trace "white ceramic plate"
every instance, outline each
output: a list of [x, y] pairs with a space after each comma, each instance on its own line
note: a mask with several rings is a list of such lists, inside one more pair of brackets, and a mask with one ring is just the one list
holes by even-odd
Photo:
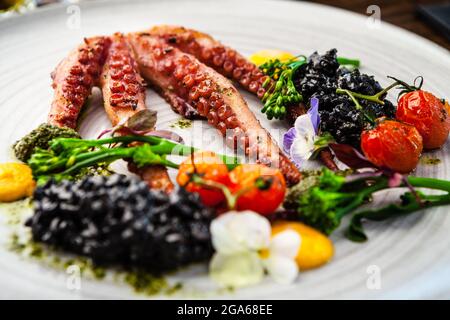
[[[308, 55], [315, 50], [322, 52], [336, 46], [341, 56], [356, 57], [362, 60], [364, 72], [375, 75], [383, 85], [387, 84], [387, 74], [411, 81], [419, 74], [425, 77], [425, 88], [442, 97], [449, 96], [450, 55], [448, 51], [424, 39], [383, 22], [378, 28], [371, 28], [367, 17], [319, 5], [280, 1], [223, 1], [219, 2], [195, 1], [96, 1], [76, 7], [55, 6], [42, 9], [29, 14], [0, 21], [0, 161], [11, 160], [10, 144], [46, 120], [52, 96], [49, 74], [60, 60], [86, 36], [138, 30], [157, 24], [178, 24], [204, 31], [246, 55], [261, 49], [276, 48]], [[338, 231], [333, 237], [336, 247], [335, 259], [323, 268], [303, 273], [295, 284], [290, 286], [278, 286], [268, 281], [256, 287], [240, 290], [232, 294], [206, 297], [244, 298], [450, 298], [450, 207], [443, 207], [392, 221], [366, 225], [371, 240], [364, 244], [357, 244], [347, 241]], [[140, 298], [128, 286], [111, 281], [83, 280], [81, 291], [71, 291], [66, 288], [66, 273], [43, 267], [38, 262], [21, 259], [4, 248], [8, 229], [4, 224], [0, 226], [0, 298]], [[417, 170], [418, 175], [450, 179], [449, 142], [442, 149], [431, 155], [442, 160], [439, 165], [431, 166], [421, 165]], [[110, 126], [98, 100], [91, 109], [81, 127], [83, 136], [95, 136], [103, 129]], [[159, 112], [158, 128], [168, 128], [178, 117], [155, 93], [148, 91], [148, 106]], [[185, 272], [178, 276], [189, 282], [187, 287], [203, 290], [209, 283], [201, 268]], [[281, 124], [267, 121], [258, 111], [260, 104], [251, 95], [243, 94], [266, 128], [284, 128]], [[374, 290], [370, 285], [370, 273], [374, 268], [380, 271], [380, 287]], [[203, 139], [215, 139], [211, 148], [218, 148], [222, 142], [212, 130]], [[193, 130], [176, 130], [190, 142]], [[77, 26], [76, 16], [79, 12], [81, 18], [78, 30], [69, 27]], [[197, 135], [194, 144], [200, 144], [201, 140]]]

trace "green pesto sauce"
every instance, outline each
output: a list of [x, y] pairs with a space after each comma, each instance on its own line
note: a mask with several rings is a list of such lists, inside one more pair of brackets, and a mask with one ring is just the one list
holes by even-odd
[[54, 269], [65, 270], [70, 266], [75, 265], [79, 267], [81, 275], [87, 278], [101, 280], [106, 278], [109, 271], [113, 274], [113, 278], [119, 282], [124, 282], [132, 287], [136, 293], [149, 296], [158, 294], [173, 295], [183, 288], [181, 283], [177, 283], [172, 286], [163, 276], [156, 276], [140, 270], [136, 270], [109, 269], [93, 264], [91, 260], [85, 257], [79, 256], [66, 257], [62, 252], [43, 244], [32, 241], [31, 237], [23, 238], [16, 233], [12, 233], [8, 247], [12, 251], [21, 255], [22, 257], [34, 259], [45, 265]]
[[21, 224], [22, 220], [23, 220], [24, 212], [31, 212], [32, 206], [32, 198], [26, 198], [24, 199], [9, 203], [0, 203], [0, 213], [5, 219], [7, 225], [13, 227]]
[[64, 127], [63, 128], [50, 125], [50, 124], [43, 123], [29, 133], [23, 137], [13, 145], [13, 148], [16, 158], [23, 162], [27, 162], [30, 158], [33, 153], [37, 148], [44, 149], [48, 149], [50, 141], [55, 138], [81, 138], [79, 134], [72, 129]]
[[173, 293], [182, 288], [182, 284], [178, 283], [173, 286], [170, 286], [165, 278], [156, 276], [142, 271], [136, 271], [132, 272], [127, 272], [124, 278], [125, 282], [129, 284], [132, 288], [133, 287], [136, 293], [148, 295], [153, 295], [163, 293]]
[[435, 158], [428, 156], [424, 156], [420, 159], [420, 163], [426, 165], [437, 165], [441, 163], [441, 160], [439, 158]]
[[186, 129], [191, 127], [192, 125], [192, 121], [188, 119], [179, 119], [174, 123], [170, 125], [171, 128], [175, 128]]
[[92, 279], [101, 280], [107, 278], [119, 283], [126, 283], [138, 294], [148, 296], [153, 296], [159, 294], [169, 296], [176, 295], [190, 298], [195, 297], [205, 297], [219, 295], [233, 292], [234, 288], [229, 288], [206, 290], [207, 291], [194, 288], [185, 288], [182, 282], [170, 283], [164, 276], [156, 276], [142, 270], [128, 270], [117, 268], [107, 268], [93, 264], [91, 260], [85, 257], [70, 255], [50, 246], [33, 241], [31, 235], [30, 230], [23, 225], [27, 219], [32, 213], [32, 200], [30, 198], [6, 204], [4, 203], [0, 204], [0, 218], [5, 218], [6, 224], [11, 230], [7, 244], [7, 249], [19, 255], [25, 259], [31, 259], [36, 261], [45, 266], [58, 270], [65, 271], [70, 265], [77, 265], [80, 270], [80, 274], [84, 277]]
[[156, 276], [140, 270], [107, 269], [101, 266], [93, 264], [91, 260], [85, 257], [79, 256], [68, 255], [52, 247], [32, 240], [30, 230], [23, 225], [32, 212], [32, 200], [29, 198], [11, 203], [4, 203], [0, 204], [0, 215], [5, 218], [6, 224], [12, 231], [9, 236], [7, 244], [7, 249], [25, 258], [33, 259], [44, 265], [54, 269], [65, 270], [72, 265], [77, 265], [80, 269], [81, 275], [88, 278], [100, 280], [106, 278], [108, 271], [111, 271], [113, 278], [119, 282], [124, 282], [131, 286], [136, 293], [149, 296], [159, 294], [172, 295], [178, 292], [183, 287], [181, 283], [170, 284], [163, 276]]
[[[303, 178], [314, 177], [320, 176], [322, 171], [321, 169], [316, 169], [318, 170], [307, 170], [301, 171], [302, 177]], [[342, 176], [344, 177], [349, 175], [355, 173], [355, 171], [351, 169], [344, 169], [346, 170], [341, 170], [334, 172], [337, 175]]]

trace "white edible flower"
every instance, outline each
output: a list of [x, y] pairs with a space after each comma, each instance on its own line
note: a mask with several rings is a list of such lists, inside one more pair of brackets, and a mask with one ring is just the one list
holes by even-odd
[[297, 117], [293, 127], [286, 132], [283, 137], [283, 148], [286, 153], [288, 153], [292, 161], [300, 168], [302, 168], [306, 161], [312, 158], [319, 146], [315, 146], [319, 138], [318, 132], [319, 134], [320, 117], [318, 112], [319, 100], [316, 98], [312, 98], [310, 102], [311, 106], [307, 113]]
[[211, 226], [212, 242], [216, 252], [224, 254], [231, 254], [241, 252], [245, 252], [249, 250], [257, 251], [267, 247], [270, 241], [271, 231], [271, 226], [268, 220], [253, 211], [249, 211], [233, 212], [233, 211], [222, 215], [212, 221]]
[[243, 287], [259, 283], [264, 278], [264, 267], [257, 252], [248, 251], [228, 255], [219, 253], [216, 253], [213, 257], [210, 263], [210, 275], [213, 280], [224, 287], [232, 287], [234, 288]]
[[275, 235], [271, 240], [271, 242], [267, 251], [262, 253], [263, 263], [268, 273], [276, 282], [284, 284], [292, 283], [297, 277], [299, 270], [295, 258], [299, 250], [301, 243], [301, 238], [299, 234], [291, 230], [286, 230]]
[[276, 281], [280, 283], [290, 283], [295, 280], [298, 273], [298, 269], [295, 259], [301, 240], [299, 235], [293, 231], [288, 230], [280, 233], [271, 238], [271, 227], [269, 221], [264, 217], [252, 211], [245, 211], [241, 212], [230, 212], [222, 215], [213, 221], [211, 225], [212, 242], [216, 252], [210, 263], [210, 277], [224, 287], [241, 287], [256, 284], [262, 280], [265, 270]]

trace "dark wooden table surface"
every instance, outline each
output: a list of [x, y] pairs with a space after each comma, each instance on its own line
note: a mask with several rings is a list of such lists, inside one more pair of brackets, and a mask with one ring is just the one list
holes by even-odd
[[338, 7], [367, 15], [366, 14], [367, 7], [371, 5], [378, 5], [381, 10], [381, 18], [382, 20], [404, 28], [422, 36], [450, 50], [450, 42], [438, 32], [423, 21], [422, 18], [419, 18], [416, 12], [416, 6], [419, 4], [435, 4], [450, 3], [450, 0], [384, 0], [380, 1], [374, 0], [313, 0], [309, 2], [314, 2]]

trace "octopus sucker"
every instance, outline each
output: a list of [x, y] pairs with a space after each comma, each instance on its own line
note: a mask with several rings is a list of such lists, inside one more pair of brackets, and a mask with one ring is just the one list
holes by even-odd
[[165, 39], [168, 43], [177, 48], [196, 57], [201, 62], [211, 67], [226, 77], [235, 81], [241, 85], [244, 89], [256, 94], [261, 98], [265, 94], [266, 90], [262, 85], [267, 77], [264, 74], [258, 67], [249, 61], [235, 50], [222, 44], [218, 41], [207, 34], [192, 29], [188, 29], [181, 26], [162, 25], [156, 26], [140, 34], [152, 35]]
[[[52, 74], [54, 93], [54, 98], [48, 120], [50, 124], [75, 128], [80, 110], [94, 86], [101, 87], [105, 110], [113, 126], [125, 123], [130, 117], [147, 108], [145, 101], [145, 91], [146, 81], [168, 102], [174, 111], [189, 119], [204, 119], [224, 136], [226, 143], [234, 149], [240, 148], [251, 160], [281, 169], [289, 186], [300, 181], [300, 173], [293, 163], [282, 153], [267, 131], [263, 129], [243, 98], [230, 80], [234, 81], [250, 92], [262, 97], [266, 91], [263, 84], [267, 78], [259, 69], [234, 50], [221, 44], [208, 35], [181, 27], [160, 26], [144, 32], [87, 38], [60, 63]], [[129, 170], [141, 176], [150, 187], [170, 192], [173, 186], [164, 167], [154, 166], [139, 168], [130, 162]]]
[[[117, 33], [111, 36], [111, 43], [106, 60], [103, 66], [100, 79], [100, 85], [102, 90], [105, 110], [113, 126], [124, 124], [127, 120], [138, 112], [147, 109], [145, 91], [145, 83], [139, 72], [139, 68], [134, 56], [134, 53], [123, 34]], [[129, 162], [128, 169], [137, 174], [147, 183], [150, 188], [169, 192], [173, 189], [173, 185], [168, 175], [167, 169], [162, 166], [148, 166], [140, 168]]]
[[[249, 61], [235, 50], [229, 47], [223, 45], [218, 41], [207, 34], [192, 29], [188, 29], [180, 26], [161, 25], [151, 28], [147, 33], [164, 39], [181, 50], [185, 52], [193, 55], [202, 62], [213, 68], [218, 72], [227, 77], [237, 82], [241, 87], [254, 94], [261, 99], [265, 94], [274, 84], [270, 82], [264, 86], [268, 77], [254, 64]], [[333, 156], [329, 149], [325, 149], [320, 152], [320, 157], [323, 162], [329, 169], [334, 170], [338, 168], [333, 159]], [[289, 124], [293, 125], [293, 123], [298, 116], [306, 107], [302, 104], [289, 107], [287, 118]]]
[[111, 38], [111, 45], [108, 52], [106, 60], [101, 71], [100, 84], [102, 91], [104, 102], [104, 106], [108, 116], [113, 126], [115, 126], [125, 121], [131, 116], [137, 112], [146, 109], [145, 98], [145, 83], [140, 75], [137, 64], [133, 56], [133, 52], [122, 34], [114, 34]]
[[53, 125], [63, 127], [76, 128], [78, 118], [81, 108], [90, 94], [94, 85], [98, 85], [99, 77], [101, 69], [106, 57], [111, 41], [108, 37], [95, 37], [86, 39], [83, 44], [74, 50], [62, 61], [58, 65], [51, 75], [53, 80], [54, 96], [48, 118], [48, 122]]
[[[226, 140], [233, 148], [236, 144], [248, 155], [254, 160], [267, 165], [279, 167], [289, 184], [296, 184], [300, 178], [300, 173], [293, 163], [285, 156], [266, 131], [262, 127], [238, 91], [233, 85], [230, 80], [201, 62], [196, 57], [177, 48], [163, 38], [154, 36], [147, 33], [131, 33], [127, 37], [135, 53], [141, 74], [159, 92], [165, 97], [175, 111], [186, 117], [192, 116], [186, 113], [186, 105], [196, 110], [198, 114], [206, 118], [208, 122], [226, 136]], [[170, 61], [177, 66], [176, 73], [169, 73], [160, 70], [159, 65], [164, 65]], [[242, 139], [228, 138], [229, 134], [238, 134], [245, 137]], [[195, 80], [200, 72], [202, 79]], [[189, 90], [185, 87], [187, 82], [182, 80], [188, 80]]]

